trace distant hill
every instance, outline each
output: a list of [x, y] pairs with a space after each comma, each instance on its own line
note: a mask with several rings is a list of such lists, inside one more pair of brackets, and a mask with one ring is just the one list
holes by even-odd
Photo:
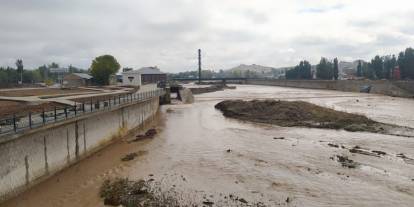
[[275, 69], [275, 68], [264, 66], [254, 64], [250, 65], [248, 65], [242, 64], [238, 66], [227, 70], [225, 70], [231, 72], [235, 71], [239, 71], [244, 72], [250, 70], [248, 71], [252, 71], [260, 73], [269, 73], [273, 70], [271, 69]]
[[250, 65], [242, 64], [240, 65], [223, 71], [228, 76], [249, 77], [262, 77], [277, 78], [283, 75], [284, 77], [285, 70], [286, 68], [276, 68], [265, 66], [258, 65], [254, 64]]

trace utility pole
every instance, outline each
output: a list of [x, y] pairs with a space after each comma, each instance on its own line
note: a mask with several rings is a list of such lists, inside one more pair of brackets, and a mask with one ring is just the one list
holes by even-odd
[[198, 68], [199, 72], [198, 70], [199, 74], [199, 85], [201, 82], [201, 49], [198, 49]]

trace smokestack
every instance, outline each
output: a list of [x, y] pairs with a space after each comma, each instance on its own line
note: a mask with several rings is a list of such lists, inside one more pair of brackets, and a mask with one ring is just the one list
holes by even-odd
[[201, 49], [198, 49], [198, 68], [199, 72], [198, 70], [199, 74], [199, 83], [201, 83]]

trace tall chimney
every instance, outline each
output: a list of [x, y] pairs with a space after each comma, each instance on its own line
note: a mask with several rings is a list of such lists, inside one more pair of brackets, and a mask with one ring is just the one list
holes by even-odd
[[201, 83], [201, 49], [198, 49], [198, 68], [199, 72], [198, 70], [199, 74], [199, 83]]

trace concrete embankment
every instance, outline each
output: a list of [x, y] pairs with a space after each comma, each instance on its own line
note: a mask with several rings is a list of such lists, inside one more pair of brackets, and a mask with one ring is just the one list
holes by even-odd
[[233, 89], [237, 88], [233, 86], [228, 86], [224, 84], [216, 84], [208, 87], [200, 87], [190, 88], [191, 92], [196, 95], [199, 94], [208, 93], [212, 92], [221, 91], [227, 89]]
[[37, 183], [49, 177], [59, 171], [79, 161], [94, 152], [111, 143], [115, 139], [123, 136], [144, 124], [148, 120], [158, 111], [159, 105], [159, 97], [154, 98], [141, 102], [128, 104], [111, 110], [103, 111], [83, 116], [77, 117], [71, 119], [24, 132], [21, 134], [12, 135], [0, 138], [0, 202], [11, 197]]
[[385, 95], [401, 97], [406, 97], [410, 98], [414, 97], [414, 81], [399, 81], [377, 80], [312, 80], [246, 80], [245, 83], [255, 85], [269, 85], [273, 86], [294, 87], [299, 88], [320, 89], [324, 89], [344, 91], [351, 92], [359, 92], [361, 87], [368, 85], [372, 86], [371, 93], [381, 94]]

